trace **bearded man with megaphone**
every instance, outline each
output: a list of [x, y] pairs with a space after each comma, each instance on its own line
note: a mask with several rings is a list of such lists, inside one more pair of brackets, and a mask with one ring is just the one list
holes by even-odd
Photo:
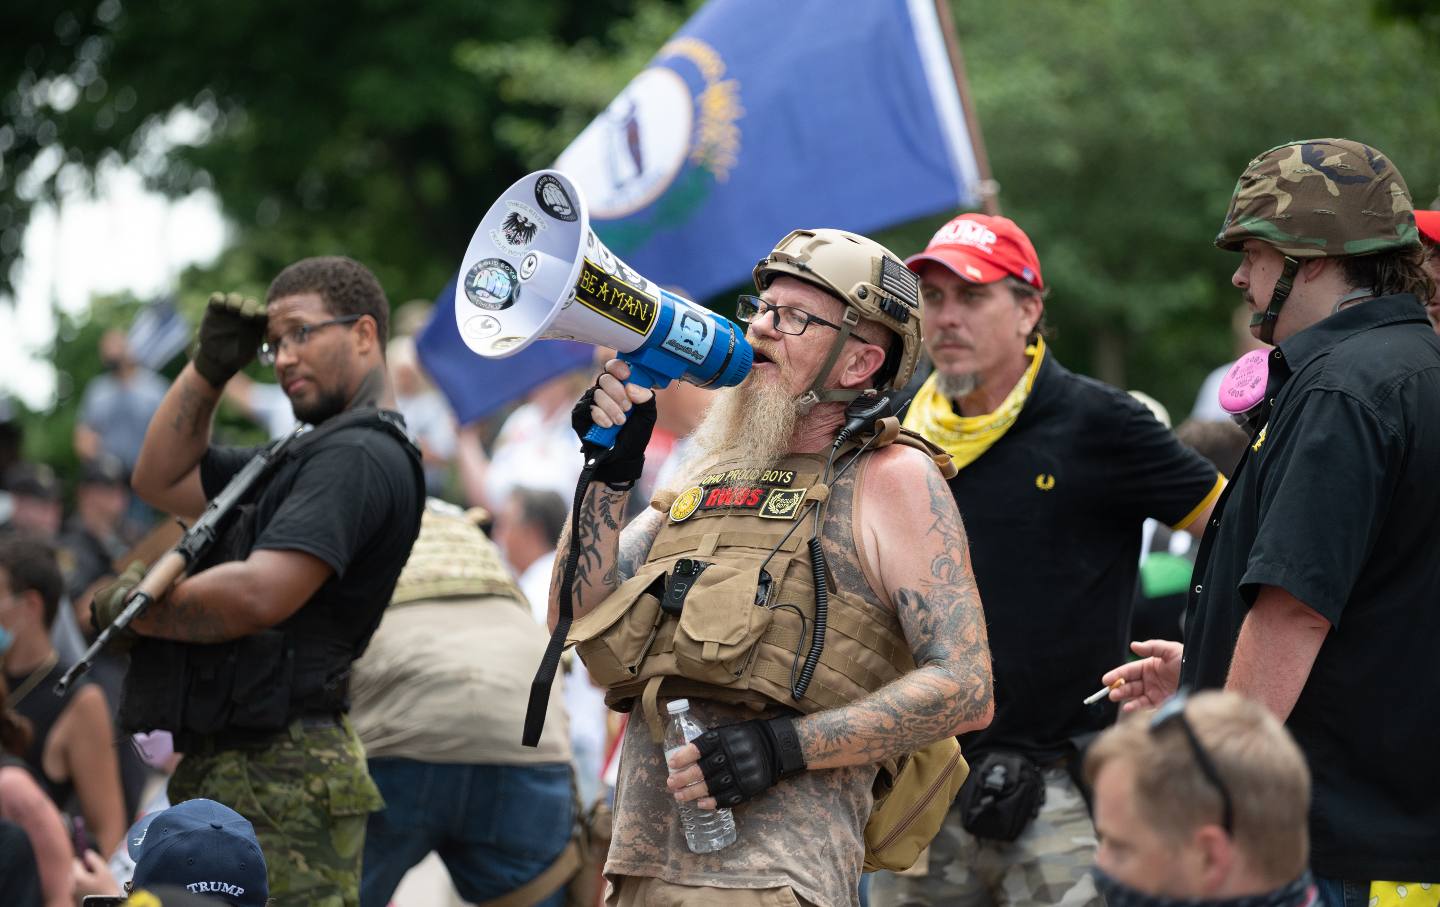
[[[572, 524], [571, 576], [560, 559], [552, 585], [551, 626], [576, 618], [566, 634], [615, 709], [634, 710], [623, 744], [607, 875], [618, 887], [619, 904], [694, 903], [716, 888], [726, 904], [799, 903], [854, 905], [862, 867], [900, 868], [913, 862], [937, 827], [966, 770], [953, 736], [987, 726], [993, 711], [987, 634], [961, 520], [945, 480], [949, 456], [900, 428], [888, 409], [888, 396], [910, 380], [921, 350], [917, 280], [894, 254], [869, 239], [839, 230], [794, 230], [754, 268], [755, 292], [737, 303], [755, 365], [738, 385], [719, 390], [674, 488], [658, 493], [650, 508], [621, 530], [655, 416], [653, 393], [624, 358], [611, 360], [573, 411], [576, 431], [615, 430], [608, 453], [587, 445], [589, 481]], [[675, 801], [705, 809], [732, 808], [739, 837], [725, 849], [703, 854], [689, 852]], [[710, 730], [666, 759], [659, 741], [665, 700], [688, 697], [693, 717]], [[892, 784], [902, 792], [879, 803]]]

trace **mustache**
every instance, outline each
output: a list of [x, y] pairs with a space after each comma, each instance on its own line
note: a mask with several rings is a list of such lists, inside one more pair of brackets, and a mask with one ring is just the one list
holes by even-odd
[[771, 362], [777, 362], [778, 349], [772, 347], [767, 344], [765, 345], [751, 343], [752, 350], [757, 360], [762, 356], [767, 360]]
[[945, 343], [960, 346], [969, 349], [973, 349], [975, 345], [957, 333], [950, 331], [940, 331], [931, 335], [926, 338], [928, 342], [936, 344]]

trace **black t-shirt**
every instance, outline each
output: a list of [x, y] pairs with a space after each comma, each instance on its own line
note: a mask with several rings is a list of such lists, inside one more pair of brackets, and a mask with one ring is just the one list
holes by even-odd
[[990, 727], [961, 738], [968, 753], [994, 745], [1021, 749], [1043, 760], [1070, 752], [1069, 738], [1100, 729], [1114, 720], [1114, 707], [1106, 701], [1086, 708], [1081, 701], [1100, 686], [1100, 675], [1125, 660], [1144, 520], [1151, 516], [1173, 526], [1189, 518], [1217, 488], [1218, 474], [1208, 462], [1181, 444], [1143, 405], [1124, 392], [1067, 370], [1047, 353], [1024, 408], [1011, 428], [990, 448], [949, 482], [969, 537], [974, 572], [988, 624], [995, 683], [995, 717]]
[[1198, 557], [1199, 594], [1192, 597], [1181, 682], [1198, 687], [1223, 686], [1241, 625], [1262, 585], [1281, 587], [1332, 623], [1287, 725], [1307, 756], [1314, 780], [1311, 832], [1312, 866], [1319, 875], [1334, 878], [1440, 880], [1440, 723], [1433, 712], [1440, 689], [1435, 663], [1440, 640], [1440, 345], [1417, 301], [1409, 295], [1376, 299], [1342, 311], [1284, 341], [1270, 356], [1272, 415], [1238, 470]]
[[[414, 458], [393, 434], [377, 427], [353, 424], [313, 439], [279, 465], [255, 501], [256, 549], [301, 551], [323, 560], [335, 571], [310, 600], [280, 626], [304, 634], [346, 643], [360, 654], [387, 604], [419, 530], [425, 492]], [[260, 448], [211, 448], [201, 461], [201, 480], [207, 498], [213, 498]]]

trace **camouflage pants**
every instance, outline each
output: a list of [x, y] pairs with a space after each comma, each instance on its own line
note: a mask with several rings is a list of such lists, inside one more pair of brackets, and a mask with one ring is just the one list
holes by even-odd
[[1080, 905], [1104, 907], [1090, 877], [1097, 845], [1093, 825], [1079, 791], [1063, 767], [1045, 768], [1046, 799], [1036, 818], [1013, 843], [976, 838], [962, 828], [958, 808], [953, 807], [929, 850], [928, 873], [921, 875], [878, 873], [870, 890], [871, 907], [1021, 907], [1025, 905]]
[[271, 744], [262, 748], [220, 749], [187, 753], [169, 784], [169, 798], [174, 803], [203, 796], [229, 806], [252, 822], [266, 860], [273, 907], [358, 907], [364, 835], [368, 814], [384, 804], [367, 772], [364, 751], [348, 719], [339, 724], [309, 725], [296, 721]]

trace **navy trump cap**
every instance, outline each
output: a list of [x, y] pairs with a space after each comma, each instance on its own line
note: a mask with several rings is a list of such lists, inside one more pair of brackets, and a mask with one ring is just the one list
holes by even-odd
[[135, 889], [158, 885], [179, 887], [191, 893], [211, 896], [238, 907], [264, 907], [269, 897], [266, 864], [251, 823], [229, 807], [208, 799], [193, 799], [141, 818], [127, 834], [127, 851], [136, 864], [133, 879]]

